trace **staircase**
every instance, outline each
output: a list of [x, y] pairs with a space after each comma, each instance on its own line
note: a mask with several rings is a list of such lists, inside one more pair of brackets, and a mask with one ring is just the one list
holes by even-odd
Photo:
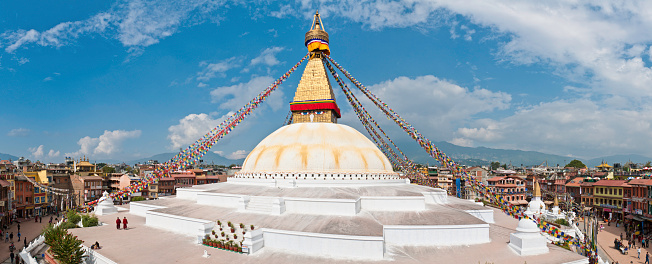
[[246, 207], [246, 211], [249, 212], [271, 214], [272, 210], [273, 199], [268, 197], [252, 196], [249, 201]]

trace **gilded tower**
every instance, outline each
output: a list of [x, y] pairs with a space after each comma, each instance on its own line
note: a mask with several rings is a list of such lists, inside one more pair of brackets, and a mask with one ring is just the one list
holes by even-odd
[[310, 53], [310, 57], [297, 89], [293, 100], [290, 104], [290, 108], [292, 112], [292, 123], [318, 122], [337, 123], [337, 119], [341, 117], [329, 79], [322, 61], [324, 53], [329, 56], [330, 52], [328, 43], [329, 37], [325, 30], [318, 12], [315, 13], [311, 28], [305, 35], [305, 45], [308, 49]]

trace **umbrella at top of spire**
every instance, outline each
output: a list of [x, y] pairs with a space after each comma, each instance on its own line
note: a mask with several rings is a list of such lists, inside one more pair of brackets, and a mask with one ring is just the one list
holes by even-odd
[[316, 52], [320, 51], [327, 55], [330, 55], [329, 42], [329, 35], [324, 29], [318, 10], [314, 16], [313, 22], [311, 28], [305, 35], [305, 45], [310, 52]]

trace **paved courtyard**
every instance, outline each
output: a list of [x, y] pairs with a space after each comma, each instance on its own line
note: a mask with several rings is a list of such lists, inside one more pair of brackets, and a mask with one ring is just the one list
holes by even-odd
[[[616, 263], [616, 261], [620, 264], [629, 264], [630, 261], [636, 264], [643, 263], [645, 262], [645, 254], [649, 252], [650, 248], [641, 248], [641, 257], [639, 260], [637, 257], [636, 249], [630, 250], [628, 254], [624, 255], [618, 250], [614, 248], [614, 238], [620, 238], [621, 233], [625, 234], [623, 226], [616, 227], [613, 223], [610, 227], [603, 221], [598, 222], [604, 226], [604, 230], [598, 233], [598, 243], [609, 257]], [[636, 246], [640, 246], [640, 243], [637, 242]], [[651, 262], [652, 260], [652, 254], [651, 256]]]
[[[12, 224], [6, 232], [14, 232], [14, 245], [16, 246], [16, 250], [13, 252], [17, 255], [24, 246], [24, 242], [23, 241], [26, 236], [28, 244], [38, 236], [41, 232], [44, 226], [48, 224], [49, 220], [49, 216], [43, 217], [42, 222], [36, 223], [34, 222], [34, 218], [26, 219], [20, 218], [16, 220], [20, 222], [21, 228], [20, 230], [21, 234], [21, 241], [18, 241], [17, 236], [18, 230], [17, 223]], [[2, 239], [0, 243], [0, 260], [4, 261], [1, 263], [9, 263], [10, 254], [9, 247], [12, 242], [5, 243], [4, 234], [4, 230]]]
[[[557, 264], [581, 260], [582, 256], [555, 246], [549, 245], [550, 253], [543, 256], [518, 257], [507, 245], [509, 241], [509, 234], [515, 231], [518, 221], [506, 215], [495, 209], [495, 219], [497, 224], [491, 224], [490, 231], [491, 243], [477, 245], [444, 247], [388, 247], [386, 258], [380, 261], [348, 260], [313, 257], [266, 249], [265, 248], [251, 256], [226, 251], [195, 244], [195, 238], [159, 229], [146, 226], [145, 219], [125, 212], [100, 217], [101, 221], [108, 224], [103, 226], [87, 228], [71, 229], [72, 233], [84, 241], [85, 246], [89, 246], [97, 240], [103, 248], [96, 252], [120, 263], [274, 263], [368, 263], [372, 264], [397, 263], [461, 263], [460, 259], [466, 263], [500, 263]], [[129, 230], [116, 230], [114, 223], [116, 217], [124, 216], [129, 220]], [[209, 259], [201, 257], [205, 249], [210, 255]]]

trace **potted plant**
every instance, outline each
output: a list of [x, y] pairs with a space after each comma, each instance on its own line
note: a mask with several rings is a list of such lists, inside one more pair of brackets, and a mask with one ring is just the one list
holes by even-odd
[[237, 239], [237, 234], [233, 234], [233, 238], [236, 239]]
[[235, 228], [231, 227], [231, 233], [235, 233]]
[[223, 232], [221, 232], [221, 236], [224, 237], [225, 235], [225, 233]]
[[217, 243], [217, 247], [221, 249], [223, 248], [223, 244], [222, 241], [218, 241]]
[[225, 235], [227, 236], [225, 237], [227, 241], [230, 240], [229, 235]]
[[250, 225], [250, 230], [254, 230], [254, 225]]
[[217, 220], [217, 223], [220, 227], [221, 225], [221, 221], [219, 220]]
[[240, 223], [239, 227], [240, 225], [240, 228], [244, 229], [245, 227], [246, 226], [242, 223]]
[[212, 234], [215, 235], [215, 230], [212, 230]]
[[232, 224], [229, 220], [227, 223], [227, 226], [232, 227]]

